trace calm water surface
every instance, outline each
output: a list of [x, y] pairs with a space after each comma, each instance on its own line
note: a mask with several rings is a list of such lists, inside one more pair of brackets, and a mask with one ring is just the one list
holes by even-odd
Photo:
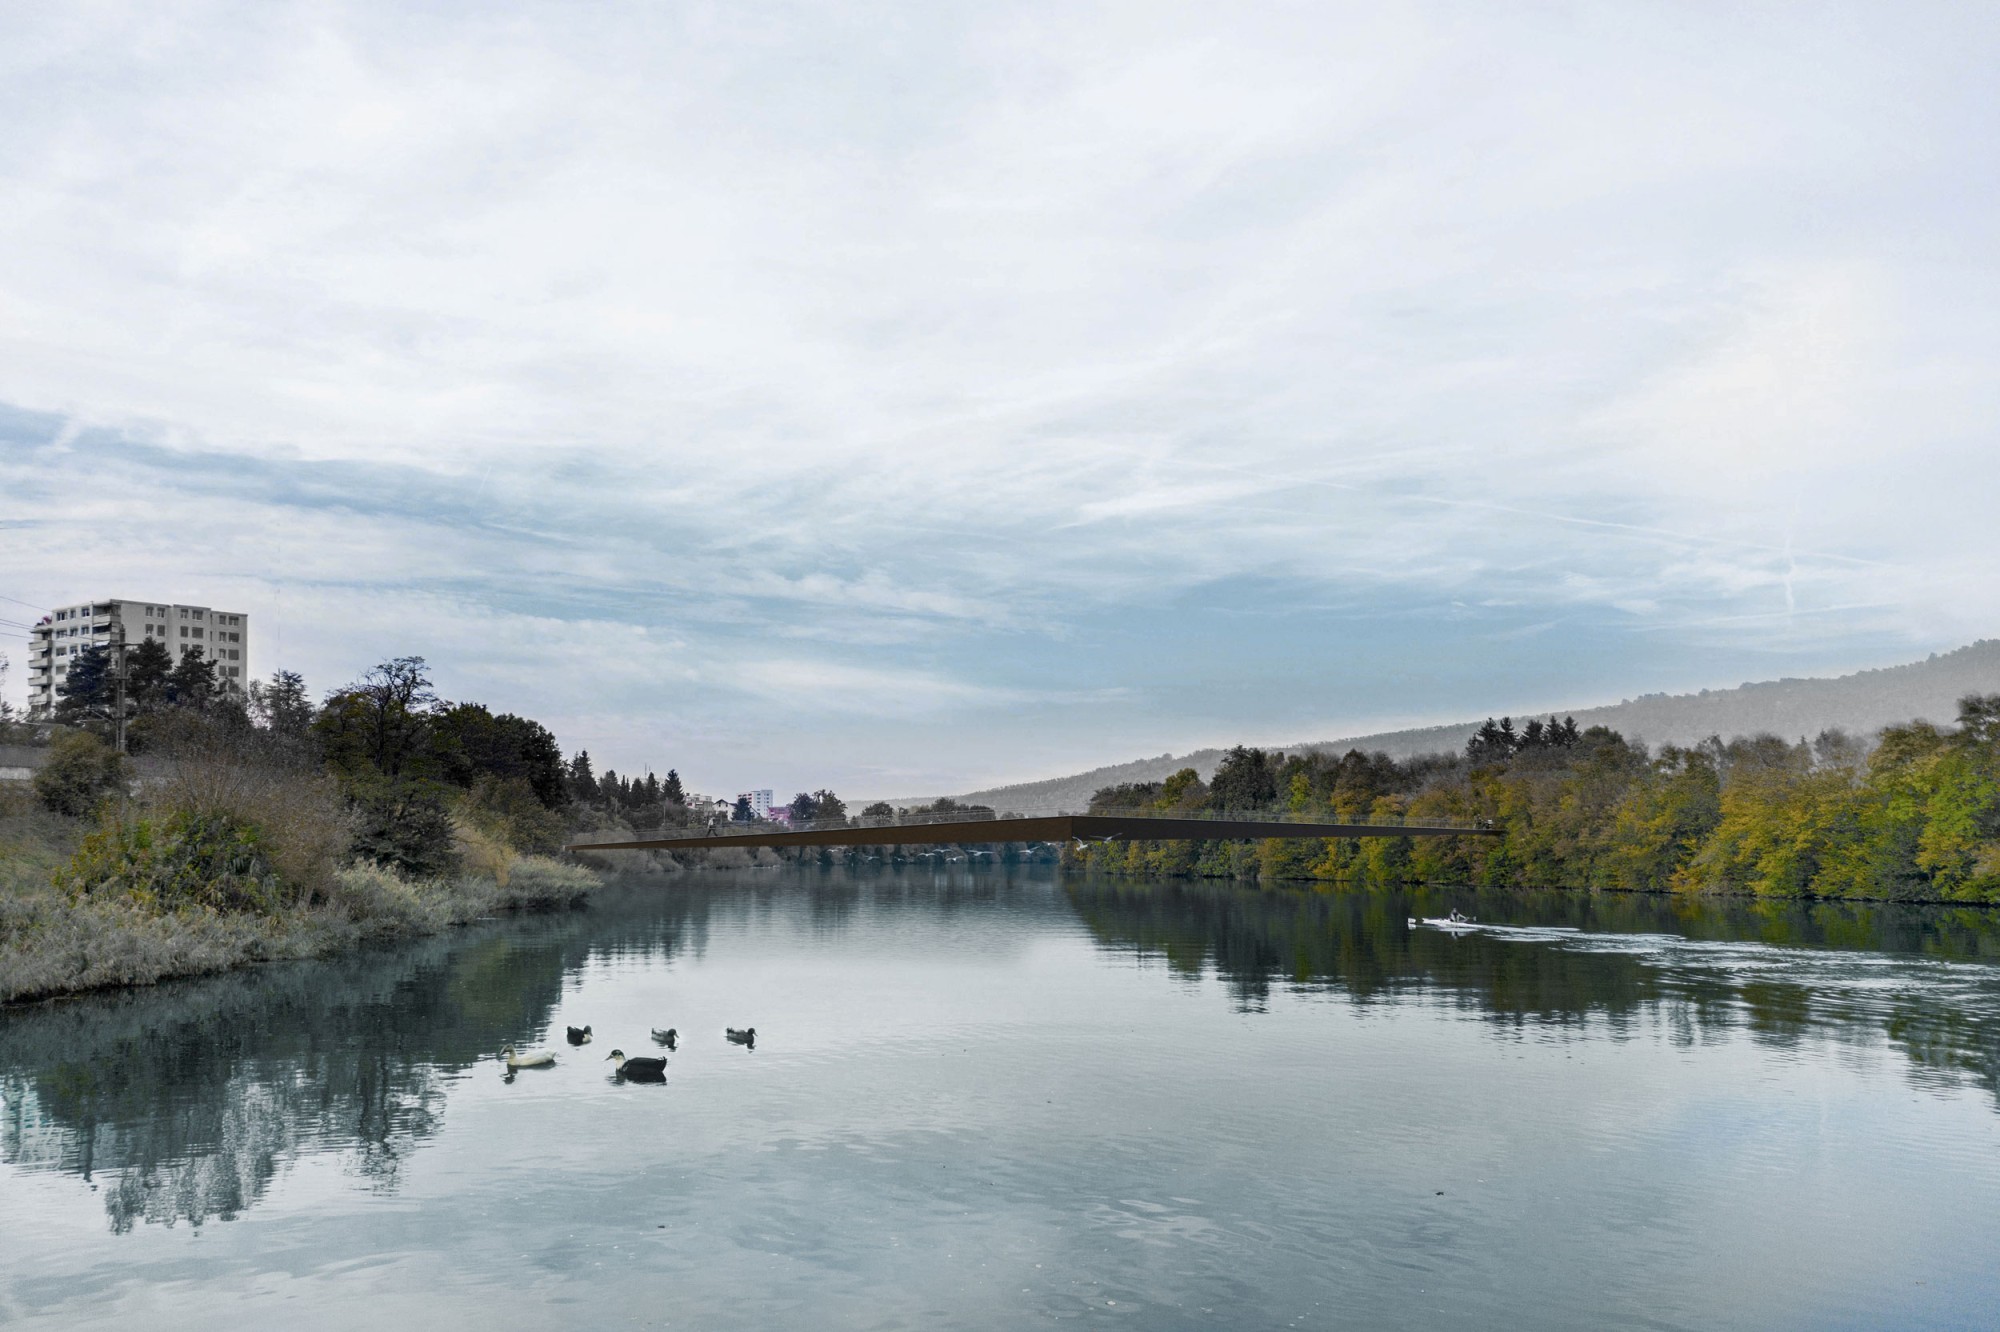
[[[0, 1321], [52, 1326], [372, 1328], [396, 1327], [997, 1328], [1068, 1322], [1139, 1327], [1671, 1328], [1995, 1327], [2000, 1314], [2000, 921], [1975, 912], [1690, 906], [1657, 899], [1513, 896], [1398, 898], [1058, 877], [1052, 870], [846, 875], [799, 871], [676, 876], [621, 885], [589, 912], [495, 923], [407, 948], [0, 1014]], [[621, 1085], [607, 1077], [609, 1049], [651, 1053], [650, 1027], [682, 1032], [666, 1086]], [[1455, 904], [1516, 927], [1453, 937], [1405, 921]], [[495, 1052], [505, 1043], [558, 1045], [558, 1066], [504, 1080]], [[724, 1042], [724, 1025], [757, 1027], [754, 1051]], [[596, 1029], [582, 1052], [561, 1044], [569, 1023]]]

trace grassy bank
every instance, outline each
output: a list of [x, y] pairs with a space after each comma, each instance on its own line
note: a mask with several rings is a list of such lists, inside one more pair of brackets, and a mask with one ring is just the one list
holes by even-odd
[[363, 944], [434, 933], [486, 915], [576, 905], [602, 880], [589, 870], [536, 856], [520, 856], [467, 827], [461, 869], [449, 874], [419, 878], [371, 863], [331, 867], [314, 891], [260, 910], [228, 909], [189, 901], [171, 905], [141, 891], [77, 891], [59, 885], [97, 830], [93, 823], [52, 814], [21, 792], [0, 796], [0, 1003], [113, 986], [145, 985], [172, 978], [217, 972], [268, 960], [321, 957]]

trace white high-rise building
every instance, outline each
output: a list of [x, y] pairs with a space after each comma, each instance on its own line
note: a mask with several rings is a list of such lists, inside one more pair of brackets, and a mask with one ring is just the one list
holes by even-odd
[[109, 599], [60, 608], [44, 618], [32, 629], [27, 678], [30, 710], [39, 714], [53, 711], [72, 660], [90, 646], [112, 646], [122, 641], [129, 650], [150, 639], [163, 643], [173, 658], [196, 652], [215, 663], [217, 681], [233, 691], [242, 691], [250, 680], [248, 615], [201, 606]]

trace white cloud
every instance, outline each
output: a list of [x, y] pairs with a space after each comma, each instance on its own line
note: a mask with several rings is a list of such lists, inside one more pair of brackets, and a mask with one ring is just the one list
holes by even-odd
[[[1994, 17], [1977, 11], [1701, 14], [1666, 5], [1532, 16], [1443, 3], [1360, 10], [1132, 5], [844, 10], [515, 5], [503, 10], [215, 4], [66, 6], [14, 13], [0, 58], [0, 405], [54, 415], [47, 436], [0, 450], [2, 592], [65, 599], [79, 581], [216, 586], [294, 622], [357, 614], [368, 628], [312, 647], [320, 676], [359, 670], [362, 641], [476, 654], [480, 630], [498, 636], [478, 688], [517, 688], [617, 744], [687, 743], [740, 783], [787, 745], [821, 763], [853, 741], [840, 719], [896, 695], [931, 726], [1005, 707], [1033, 722], [980, 732], [1001, 749], [1037, 726], [1100, 745], [1281, 725], [1274, 703], [1311, 685], [1308, 656], [1286, 689], [1253, 684], [1273, 645], [1179, 639], [1176, 607], [1217, 587], [1283, 586], [1265, 609], [1337, 601], [1382, 682], [1399, 678], [1387, 616], [1461, 601], [1515, 618], [1466, 629], [1543, 658], [1559, 694], [1577, 633], [1645, 669], [1677, 633], [1694, 653], [1777, 653], [1789, 669], [1990, 632], [2000, 593], [1983, 507], [1997, 476], [1991, 123]], [[868, 761], [899, 768], [977, 764], [915, 720]], [[1177, 653], [1207, 682], [1213, 716], [1135, 683]], [[1422, 679], [1355, 715], [1457, 709]], [[823, 703], [827, 727], [761, 720], [776, 695]], [[1064, 712], [1114, 687], [1126, 722]], [[93, 428], [151, 445], [137, 470]], [[644, 663], [578, 671], [585, 652]]]

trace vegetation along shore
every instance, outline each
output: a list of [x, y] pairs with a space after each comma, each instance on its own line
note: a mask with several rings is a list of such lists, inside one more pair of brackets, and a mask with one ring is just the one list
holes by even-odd
[[55, 727], [8, 722], [6, 738], [49, 746], [31, 785], [0, 789], [0, 1002], [217, 971], [256, 961], [321, 955], [373, 940], [428, 933], [496, 912], [576, 904], [600, 881], [595, 873], [554, 858], [568, 828], [566, 769], [551, 733], [531, 720], [438, 699], [418, 657], [385, 663], [315, 706], [297, 675], [281, 672], [243, 695], [220, 689], [199, 659], [152, 663], [134, 655], [125, 701], [129, 756], [116, 750], [108, 681], [73, 670]]
[[[221, 689], [196, 658], [173, 664], [135, 653], [122, 699], [129, 754], [118, 752], [111, 682], [88, 658], [70, 673], [57, 719], [34, 725], [0, 718], [0, 740], [47, 745], [31, 784], [0, 787], [0, 1002], [217, 971], [259, 960], [316, 956], [376, 940], [431, 933], [484, 915], [581, 903], [600, 877], [560, 855], [570, 838], [752, 820], [751, 811], [685, 793], [678, 776], [596, 774], [585, 752], [565, 761], [553, 735], [536, 721], [438, 697], [421, 658], [396, 658], [313, 703], [298, 676], [282, 671], [243, 694]], [[1195, 771], [1097, 790], [1090, 811], [1274, 813], [1349, 821], [1477, 821], [1499, 837], [1241, 842], [1111, 842], [1063, 848], [1065, 864], [1114, 873], [1392, 886], [1414, 883], [1757, 895], [1761, 897], [2000, 903], [2000, 694], [1964, 697], [1951, 724], [1910, 721], [1861, 740], [1835, 730], [1792, 742], [1769, 734], [1651, 749], [1608, 728], [1559, 720], [1486, 723], [1459, 752], [1397, 759], [1382, 753], [1228, 751], [1207, 782]], [[791, 802], [794, 820], [849, 821], [845, 802], [824, 789]], [[592, 861], [627, 868], [678, 869], [666, 855], [626, 853]], [[918, 812], [870, 805], [854, 821], [882, 824], [952, 806], [943, 800]], [[759, 856], [829, 864], [876, 854], [823, 850]], [[1050, 859], [1054, 849], [1006, 846], [999, 860]]]
[[1255, 843], [1177, 842], [1092, 845], [1072, 854], [1093, 869], [1156, 875], [1340, 881], [1362, 885], [1452, 883], [1487, 886], [1749, 894], [1764, 897], [2000, 903], [2000, 694], [1964, 697], [1951, 726], [1919, 721], [1885, 728], [1866, 741], [1833, 730], [1792, 742], [1770, 734], [1650, 750], [1603, 726], [1580, 729], [1572, 721], [1487, 722], [1459, 753], [1396, 759], [1377, 753], [1283, 755], [1242, 747], [1229, 751], [1207, 784], [1190, 768], [1164, 780], [1105, 787], [1091, 801], [1092, 812], [1279, 809], [1351, 820], [1475, 820], [1502, 831], [1499, 837]]

